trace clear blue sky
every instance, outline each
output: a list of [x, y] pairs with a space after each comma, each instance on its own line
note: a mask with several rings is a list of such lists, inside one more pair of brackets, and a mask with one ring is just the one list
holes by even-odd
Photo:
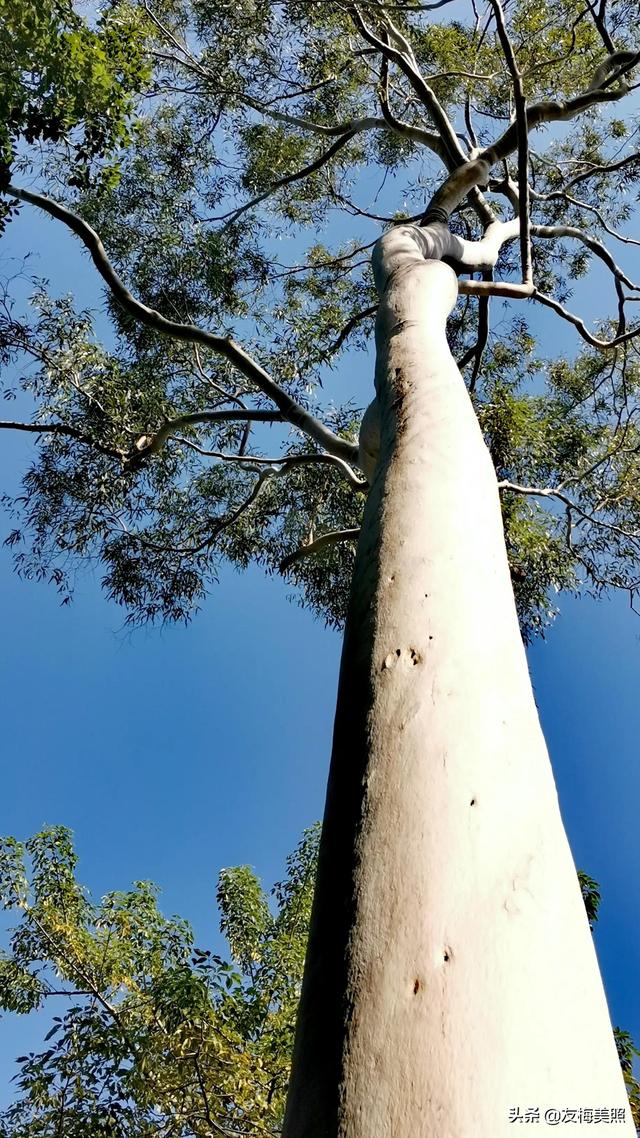
[[[191, 627], [123, 633], [121, 611], [104, 601], [91, 572], [81, 578], [74, 606], [61, 608], [53, 588], [17, 580], [3, 554], [1, 677], [4, 759], [0, 831], [24, 838], [48, 823], [63, 823], [75, 830], [82, 879], [97, 895], [140, 878], [152, 878], [162, 887], [164, 908], [191, 919], [201, 944], [210, 945], [216, 936], [215, 881], [220, 867], [248, 861], [270, 886], [304, 827], [321, 816], [328, 763], [340, 639], [287, 600], [287, 585], [253, 570], [241, 575], [228, 571]], [[638, 838], [640, 703], [640, 623], [621, 598], [614, 602], [568, 602], [547, 643], [536, 644], [530, 654], [535, 690], [553, 760], [564, 815], [577, 864], [600, 882], [604, 896], [597, 942], [613, 1019], [640, 1039], [639, 963], [640, 849]], [[80, 285], [82, 303], [99, 302], [99, 292], [89, 266], [71, 237], [26, 210], [7, 247], [36, 242], [42, 250], [42, 268], [57, 290]], [[11, 1018], [0, 1024], [0, 1101], [6, 1100], [12, 1057], [41, 1039], [40, 1025]], [[1, 432], [0, 473], [4, 487], [16, 486], [16, 471], [26, 463], [33, 442]], [[356, 395], [364, 403], [367, 362], [360, 359]], [[344, 382], [352, 383], [354, 371], [343, 367]]]

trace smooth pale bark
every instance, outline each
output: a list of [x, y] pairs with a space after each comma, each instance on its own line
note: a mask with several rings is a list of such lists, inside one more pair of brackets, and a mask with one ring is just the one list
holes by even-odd
[[[626, 1123], [600, 1124], [600, 1131], [634, 1135], [595, 954], [535, 706], [511, 590], [495, 474], [465, 388], [446, 343], [445, 320], [457, 296], [456, 274], [442, 262], [424, 260], [424, 243], [406, 228], [382, 238], [373, 261], [382, 302], [378, 319], [376, 384], [381, 426], [380, 455], [366, 508], [344, 645], [331, 771], [284, 1138], [500, 1138], [514, 1133], [509, 1108], [540, 1107], [541, 1120], [548, 1107], [626, 1107]], [[593, 1124], [571, 1123], [571, 1134], [592, 1135]]]

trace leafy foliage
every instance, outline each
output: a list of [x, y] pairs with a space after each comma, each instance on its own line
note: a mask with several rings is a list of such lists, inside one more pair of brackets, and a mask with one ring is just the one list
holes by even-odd
[[[336, 382], [370, 344], [375, 300], [369, 250], [385, 227], [418, 216], [446, 173], [433, 137], [435, 113], [396, 56], [404, 41], [466, 151], [492, 143], [512, 117], [512, 86], [495, 26], [457, 12], [455, 20], [411, 5], [342, 7], [296, 0], [209, 5], [196, 0], [112, 0], [92, 25], [66, 0], [35, 5], [13, 4], [6, 23], [8, 70], [0, 95], [7, 111], [5, 146], [11, 160], [95, 226], [115, 268], [142, 302], [167, 317], [240, 339], [285, 394], [353, 442], [362, 408]], [[360, 525], [364, 494], [336, 464], [289, 461], [320, 452], [297, 427], [243, 420], [242, 413], [274, 410], [268, 398], [224, 358], [139, 324], [108, 294], [109, 324], [34, 280], [32, 308], [15, 307], [8, 284], [0, 315], [0, 342], [9, 400], [17, 390], [43, 430], [21, 496], [6, 504], [16, 517], [9, 537], [20, 573], [52, 580], [67, 600], [78, 558], [98, 561], [107, 593], [127, 609], [130, 621], [188, 619], [216, 580], [224, 558], [242, 566], [255, 559], [275, 574], [285, 562], [297, 598], [335, 626], [345, 619], [354, 541], [335, 542], [302, 559], [291, 556], [326, 532], [349, 533]], [[560, 336], [546, 348], [530, 312], [509, 321], [467, 295], [451, 316], [449, 332], [502, 484], [502, 495], [507, 549], [523, 636], [527, 641], [549, 626], [563, 591], [637, 590], [640, 547], [638, 364], [633, 337], [606, 351], [590, 346], [576, 356]], [[613, 273], [614, 315], [596, 329], [605, 338], [629, 331], [623, 299], [639, 293], [605, 243], [626, 244], [640, 168], [633, 146], [635, 116], [612, 101], [530, 137], [532, 250], [535, 284], [561, 305], [579, 296], [584, 273]], [[638, 29], [623, 5], [613, 6], [609, 33], [594, 8], [514, 0], [505, 16], [528, 102], [571, 98], [589, 89], [612, 35], [631, 52], [640, 44]], [[516, 162], [508, 157], [484, 195], [498, 218], [513, 213]], [[465, 238], [478, 238], [483, 228], [468, 200], [451, 217], [451, 229]], [[520, 279], [517, 249], [505, 244], [493, 275], [506, 282]]]
[[189, 924], [177, 918], [166, 919], [159, 910], [155, 886], [138, 881], [130, 891], [109, 893], [99, 902], [92, 901], [75, 879], [76, 857], [69, 832], [60, 826], [36, 834], [23, 845], [8, 837], [0, 846], [0, 888], [4, 908], [14, 911], [20, 920], [11, 934], [9, 951], [0, 957], [0, 1006], [6, 1011], [24, 1014], [38, 1008], [62, 1005], [46, 1034], [44, 1049], [19, 1058], [16, 1101], [0, 1116], [2, 1138], [30, 1138], [54, 1132], [67, 1138], [101, 1134], [113, 1138], [155, 1138], [159, 1135], [271, 1134], [281, 1121], [309, 919], [319, 832], [317, 826], [307, 831], [287, 863], [285, 879], [274, 887], [273, 908], [249, 866], [226, 869], [220, 874], [217, 895], [222, 930], [230, 942], [230, 961], [195, 946]]
[[[635, 1126], [640, 1132], [640, 1083], [633, 1073], [634, 1059], [640, 1057], [640, 1052], [636, 1047], [629, 1033], [618, 1027], [614, 1027], [614, 1036]], [[598, 883], [583, 871], [578, 871], [578, 876], [590, 927], [592, 932], [597, 922], [601, 896]]]
[[68, 184], [86, 187], [97, 177], [100, 184], [112, 184], [117, 174], [117, 151], [131, 140], [130, 118], [136, 95], [150, 76], [140, 35], [140, 19], [134, 8], [122, 6], [105, 10], [92, 28], [69, 0], [2, 0], [0, 7], [0, 50], [3, 60], [0, 75], [0, 188], [7, 186], [12, 166], [25, 164], [25, 143], [58, 144], [71, 166]]
[[640, 1082], [635, 1076], [633, 1072], [634, 1059], [640, 1057], [640, 1052], [633, 1042], [628, 1032], [616, 1027], [614, 1033], [618, 1053], [623, 1073], [625, 1085], [629, 1099], [633, 1120], [638, 1130], [640, 1130]]
[[598, 918], [598, 912], [601, 900], [601, 895], [599, 889], [598, 883], [583, 871], [578, 871], [578, 875], [583, 899], [590, 927], [592, 932]]

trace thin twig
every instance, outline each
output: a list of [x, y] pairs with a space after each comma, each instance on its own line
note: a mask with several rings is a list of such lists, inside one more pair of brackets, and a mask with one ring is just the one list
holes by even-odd
[[283, 422], [283, 416], [278, 412], [251, 409], [241, 410], [229, 410], [221, 409], [187, 413], [167, 421], [152, 435], [142, 435], [136, 442], [133, 448], [126, 457], [126, 469], [134, 469], [140, 466], [148, 457], [159, 452], [169, 438], [185, 427], [202, 424], [229, 422], [239, 422], [243, 423], [252, 421], [274, 423]]
[[346, 323], [343, 327], [336, 340], [332, 342], [323, 354], [326, 356], [330, 356], [336, 353], [356, 327], [365, 320], [376, 315], [378, 308], [377, 303], [353, 315]]
[[286, 455], [273, 458], [269, 458], [262, 456], [231, 454], [205, 449], [188, 439], [176, 436], [175, 441], [185, 445], [192, 449], [204, 457], [211, 457], [221, 461], [234, 463], [245, 466], [245, 468], [268, 466], [279, 468], [275, 472], [285, 467], [289, 469], [297, 465], [322, 464], [332, 465], [339, 469], [353, 488], [359, 491], [365, 491], [368, 485], [366, 481], [357, 477], [347, 463], [332, 455], [320, 453], [313, 454]]
[[0, 429], [8, 429], [38, 434], [52, 434], [70, 437], [110, 457], [123, 461], [125, 455], [123, 451], [116, 448], [108, 446], [70, 425], [59, 423], [31, 423], [16, 421], [0, 421]]
[[349, 129], [335, 141], [336, 142], [306, 166], [271, 183], [269, 187], [236, 209], [220, 215], [212, 215], [202, 220], [207, 222], [218, 221], [226, 221], [223, 230], [228, 228], [245, 213], [264, 201], [279, 190], [316, 172], [324, 166], [359, 133], [377, 124], [376, 120], [362, 120], [362, 124]]
[[532, 487], [513, 483], [508, 480], [503, 480], [498, 483], [498, 489], [503, 490], [525, 496], [532, 496], [558, 500], [564, 505], [567, 510], [575, 512], [582, 519], [600, 528], [605, 529], [620, 536], [636, 541], [640, 538], [640, 531], [630, 531], [625, 528], [598, 518], [584, 510], [581, 506], [570, 498], [559, 489], [554, 487]]
[[210, 523], [200, 525], [192, 534], [192, 538], [212, 524], [213, 528], [204, 540], [195, 545], [173, 546], [148, 539], [144, 534], [121, 527], [126, 536], [143, 546], [157, 552], [168, 552], [174, 554], [189, 556], [197, 555], [212, 545], [218, 536], [236, 522], [242, 515], [256, 500], [268, 480], [282, 472], [271, 468], [261, 472], [248, 497], [233, 511], [226, 517], [220, 520], [210, 519]]
[[[473, 394], [479, 374], [483, 355], [488, 341], [489, 333], [489, 314], [490, 296], [486, 295], [479, 298], [478, 311], [478, 322], [477, 341], [474, 351], [474, 363], [468, 389], [470, 394]], [[492, 279], [492, 273], [486, 273], [486, 279]]]

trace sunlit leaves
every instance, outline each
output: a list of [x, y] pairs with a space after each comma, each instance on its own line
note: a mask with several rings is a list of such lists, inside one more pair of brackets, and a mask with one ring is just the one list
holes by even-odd
[[598, 915], [601, 898], [599, 887], [596, 881], [583, 871], [578, 871], [578, 876], [582, 895], [590, 927], [592, 931], [598, 919]]
[[503, 515], [506, 545], [520, 625], [525, 642], [529, 642], [537, 635], [543, 634], [559, 611], [559, 592], [564, 591], [577, 591], [578, 581], [575, 562], [567, 543], [565, 517], [531, 501], [505, 494], [503, 498]]
[[[285, 879], [275, 887], [273, 905], [248, 867], [226, 870], [219, 876], [218, 899], [223, 930], [230, 939], [232, 961], [194, 946], [192, 930], [184, 920], [164, 918], [158, 906], [158, 892], [152, 884], [138, 881], [130, 891], [109, 893], [98, 903], [89, 899], [74, 877], [75, 856], [68, 831], [58, 827], [38, 833], [25, 844], [31, 858], [29, 900], [20, 904], [20, 922], [11, 934], [9, 952], [0, 957], [0, 1008], [24, 1014], [41, 1005], [56, 1015], [45, 1034], [43, 1049], [18, 1058], [15, 1101], [0, 1116], [1, 1138], [40, 1138], [55, 1127], [68, 1138], [102, 1135], [109, 1138], [157, 1138], [158, 1132], [207, 1138], [216, 1127], [260, 1133], [276, 1131], [281, 1123], [317, 855], [318, 829], [308, 830], [288, 862]], [[16, 875], [23, 881], [22, 847], [12, 839], [2, 840], [4, 896], [16, 897]], [[48, 899], [40, 893], [57, 864], [63, 885]]]
[[[636, 1059], [640, 1057], [640, 1053], [629, 1033], [619, 1027], [614, 1027], [614, 1037], [633, 1119], [635, 1125], [640, 1131], [640, 1083], [634, 1075], [634, 1064]], [[590, 927], [593, 931], [598, 920], [601, 897], [599, 886], [596, 881], [583, 871], [578, 871], [578, 877]]]
[[241, 866], [222, 870], [218, 878], [217, 901], [222, 914], [221, 929], [227, 939], [233, 956], [245, 969], [251, 967], [253, 963], [260, 960], [261, 952], [261, 944], [271, 920], [268, 904], [258, 880], [248, 866]]
[[[69, 183], [87, 186], [95, 172], [104, 185], [118, 170], [111, 156], [131, 139], [130, 118], [135, 97], [149, 76], [140, 35], [140, 18], [135, 9], [123, 6], [116, 11], [106, 10], [92, 27], [82, 18], [70, 0], [60, 2], [21, 0], [0, 3], [0, 47], [3, 63], [0, 85], [0, 139], [5, 180], [21, 142], [29, 144], [37, 141], [66, 144], [72, 162]], [[96, 160], [107, 158], [106, 164], [95, 166]]]
[[43, 990], [36, 976], [27, 969], [21, 966], [15, 959], [7, 958], [3, 953], [0, 957], [0, 1007], [5, 1011], [23, 1014], [33, 1010], [41, 1005], [43, 997]]
[[502, 498], [506, 542], [518, 610], [525, 639], [543, 630], [558, 609], [558, 593], [583, 588], [596, 594], [611, 586], [635, 589], [640, 555], [640, 437], [636, 425], [640, 374], [634, 354], [585, 351], [574, 360], [559, 357], [547, 363], [535, 359], [527, 330], [517, 325], [511, 334], [490, 345], [475, 398], [478, 415], [499, 479], [543, 493], [524, 497], [504, 490]]
[[640, 1083], [633, 1073], [634, 1062], [640, 1057], [640, 1052], [634, 1043], [629, 1033], [617, 1027], [613, 1030], [619, 1059], [621, 1064], [626, 1089], [631, 1109], [632, 1116], [636, 1127], [640, 1129]]

